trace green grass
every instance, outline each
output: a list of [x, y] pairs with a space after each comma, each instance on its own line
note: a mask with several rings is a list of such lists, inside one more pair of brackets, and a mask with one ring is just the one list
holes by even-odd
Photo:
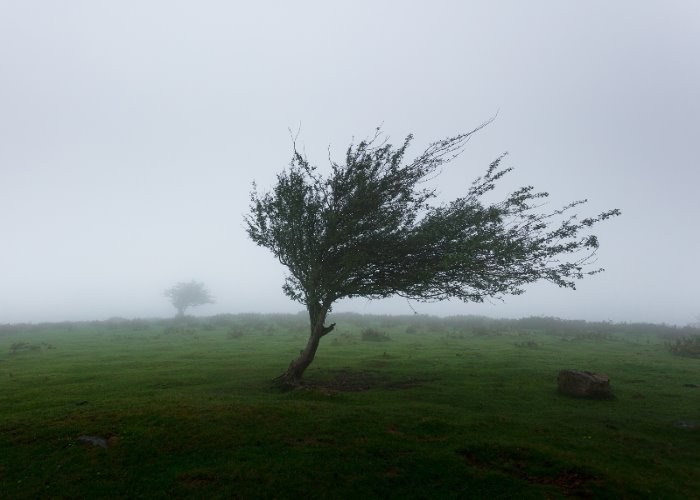
[[[694, 498], [700, 490], [700, 426], [700, 381], [700, 360], [671, 355], [660, 338], [651, 331], [597, 334], [510, 328], [472, 328], [458, 323], [350, 316], [337, 318], [338, 328], [323, 341], [316, 360], [306, 374], [311, 386], [282, 394], [269, 384], [305, 344], [304, 323], [294, 316], [242, 317], [195, 322], [190, 327], [165, 334], [165, 322], [153, 321], [137, 327], [128, 322], [7, 328], [0, 335], [0, 498], [522, 498]], [[576, 400], [556, 393], [556, 373], [565, 367], [604, 372], [609, 375], [616, 399], [605, 401]], [[383, 342], [362, 342], [360, 333], [369, 326], [391, 338]], [[108, 449], [80, 443], [82, 434], [111, 438]]]

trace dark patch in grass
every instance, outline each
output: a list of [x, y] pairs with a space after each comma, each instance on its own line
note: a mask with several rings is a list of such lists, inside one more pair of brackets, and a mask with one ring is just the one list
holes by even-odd
[[530, 484], [543, 485], [550, 485], [556, 487], [567, 497], [586, 498], [592, 498], [603, 484], [603, 480], [584, 469], [561, 462], [534, 450], [523, 448], [510, 448], [495, 446], [485, 446], [462, 449], [457, 451], [471, 467], [484, 471], [494, 471], [523, 480]]
[[383, 387], [387, 389], [405, 389], [417, 387], [421, 386], [425, 383], [432, 382], [440, 379], [438, 378], [420, 378], [410, 377], [410, 378], [403, 380], [396, 381], [385, 384]]
[[330, 438], [324, 437], [320, 437], [311, 435], [307, 435], [302, 437], [297, 437], [293, 439], [287, 439], [285, 442], [287, 445], [295, 447], [335, 447], [337, 444], [336, 440]]
[[578, 400], [583, 401], [607, 401], [609, 402], [617, 400], [617, 396], [611, 393], [606, 393], [594, 394], [586, 396], [578, 396], [564, 393], [558, 390], [556, 392], [557, 396], [565, 398]]
[[410, 377], [406, 379], [391, 381], [387, 381], [388, 377], [375, 371], [367, 370], [356, 370], [343, 369], [339, 370], [325, 371], [323, 375], [319, 374], [305, 379], [302, 383], [303, 388], [317, 389], [325, 391], [350, 392], [362, 392], [377, 388], [380, 389], [393, 389], [397, 390], [417, 387], [439, 379], [435, 378], [424, 378]]
[[329, 379], [321, 380], [314, 378], [308, 379], [303, 382], [304, 387], [346, 392], [357, 392], [366, 391], [381, 384], [384, 378], [379, 375], [375, 372], [365, 370], [359, 371], [344, 370], [333, 371], [333, 376]]
[[217, 476], [211, 472], [199, 470], [193, 470], [191, 471], [186, 471], [178, 476], [178, 481], [180, 485], [187, 489], [199, 489], [210, 485], [217, 482], [218, 480]]

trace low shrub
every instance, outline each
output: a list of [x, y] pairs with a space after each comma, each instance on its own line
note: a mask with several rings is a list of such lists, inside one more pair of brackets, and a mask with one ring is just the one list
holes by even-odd
[[227, 335], [227, 338], [232, 339], [236, 339], [241, 337], [245, 334], [242, 328], [238, 326], [233, 326], [229, 331]]
[[700, 335], [695, 335], [693, 336], [689, 336], [677, 338], [676, 339], [665, 343], [666, 347], [670, 353], [679, 356], [696, 358], [700, 358]]
[[501, 336], [502, 332], [490, 327], [484, 326], [477, 326], [472, 329], [473, 336], [482, 337]]
[[384, 333], [379, 331], [372, 328], [367, 328], [362, 331], [361, 336], [362, 341], [388, 341], [392, 339]]

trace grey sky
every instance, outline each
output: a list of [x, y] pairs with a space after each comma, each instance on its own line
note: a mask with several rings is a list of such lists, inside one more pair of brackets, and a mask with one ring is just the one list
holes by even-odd
[[[265, 190], [290, 160], [291, 145], [288, 128], [301, 126], [300, 144], [314, 163], [325, 169], [328, 150], [340, 157], [352, 137], [366, 137], [379, 123], [396, 143], [412, 131], [415, 135], [414, 154], [430, 141], [470, 129], [499, 112], [498, 120], [474, 137], [463, 156], [446, 168], [436, 184], [445, 200], [458, 195], [504, 150], [514, 171], [502, 184], [501, 193], [525, 183], [550, 192], [551, 207], [588, 197], [587, 213], [618, 207], [624, 214], [600, 227], [599, 262], [608, 271], [581, 283], [576, 293], [539, 283], [524, 295], [489, 304], [411, 304], [418, 312], [430, 314], [481, 314], [510, 317], [544, 315], [596, 320], [690, 323], [700, 314], [698, 253], [700, 244], [697, 150], [700, 125], [700, 3], [692, 1], [333, 2], [117, 1], [0, 1], [0, 322], [88, 319], [169, 315], [175, 313], [161, 293], [177, 281], [203, 280], [218, 301], [196, 312], [288, 312], [302, 309], [282, 294], [283, 269], [266, 250], [248, 241], [242, 221], [253, 179]], [[357, 301], [338, 303], [335, 309], [375, 313], [411, 313], [405, 300]]]

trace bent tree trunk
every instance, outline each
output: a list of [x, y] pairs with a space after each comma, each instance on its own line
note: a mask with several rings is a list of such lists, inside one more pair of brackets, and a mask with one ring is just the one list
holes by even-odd
[[310, 335], [305, 349], [301, 351], [299, 356], [291, 362], [286, 371], [274, 380], [279, 386], [289, 388], [299, 386], [304, 372], [314, 359], [321, 338], [331, 332], [335, 328], [335, 323], [325, 327], [324, 324], [329, 307], [317, 305], [308, 305], [310, 324]]

